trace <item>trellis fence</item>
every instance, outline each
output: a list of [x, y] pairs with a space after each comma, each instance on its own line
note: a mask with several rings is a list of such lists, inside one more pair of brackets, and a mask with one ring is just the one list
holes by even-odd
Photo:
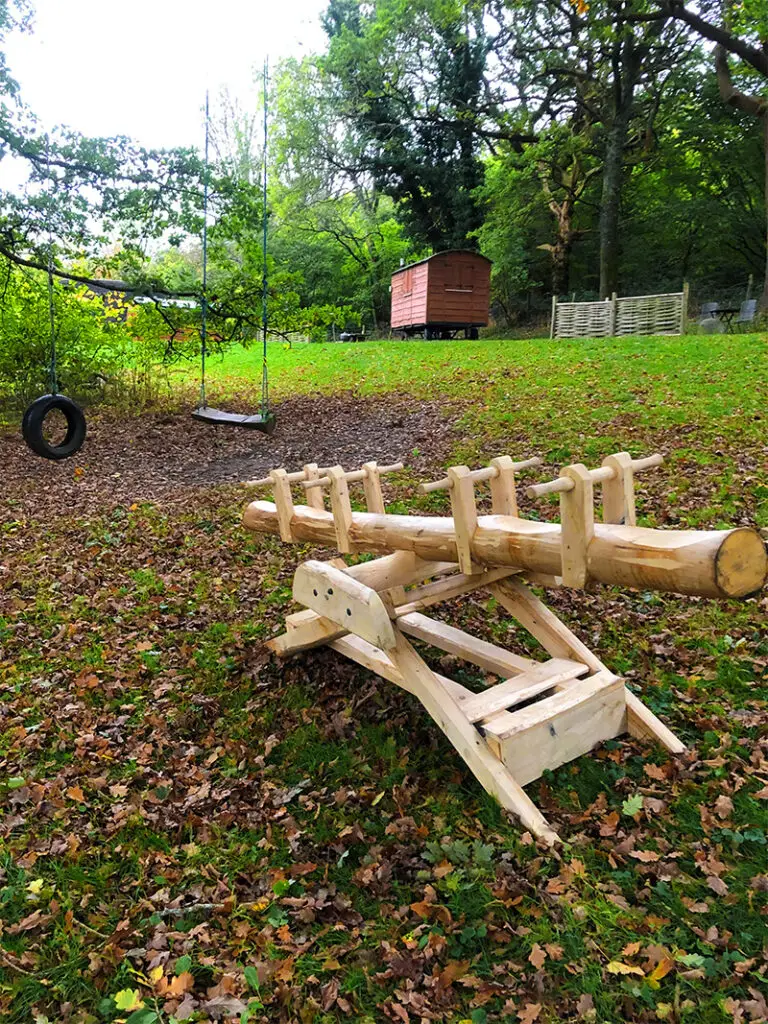
[[686, 283], [681, 292], [639, 296], [618, 297], [615, 293], [610, 300], [585, 302], [558, 302], [557, 298], [553, 296], [550, 338], [605, 337], [636, 335], [679, 335], [685, 333], [687, 325], [688, 288]]

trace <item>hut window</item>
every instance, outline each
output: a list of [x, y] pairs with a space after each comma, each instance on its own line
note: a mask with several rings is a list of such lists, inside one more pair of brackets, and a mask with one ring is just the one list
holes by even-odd
[[450, 278], [445, 285], [445, 291], [450, 292], [471, 293], [474, 289], [474, 266], [458, 264], [451, 268], [453, 272]]

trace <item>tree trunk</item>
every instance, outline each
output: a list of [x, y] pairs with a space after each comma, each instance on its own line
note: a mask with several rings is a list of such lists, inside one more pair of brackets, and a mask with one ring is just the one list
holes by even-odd
[[608, 133], [603, 171], [600, 221], [600, 298], [609, 298], [614, 292], [618, 292], [620, 247], [619, 228], [624, 160], [624, 148], [627, 140], [629, 113], [629, 109], [617, 112]]
[[715, 67], [720, 96], [725, 104], [749, 114], [757, 118], [763, 128], [765, 181], [764, 185], [766, 208], [766, 276], [763, 290], [758, 306], [761, 311], [768, 311], [768, 101], [761, 96], [746, 94], [734, 86], [726, 52], [722, 45], [718, 45], [715, 50]]
[[558, 236], [551, 250], [552, 268], [552, 293], [558, 297], [567, 294], [569, 290], [570, 268], [570, 262], [572, 247], [572, 238], [570, 227], [563, 231], [560, 223]]

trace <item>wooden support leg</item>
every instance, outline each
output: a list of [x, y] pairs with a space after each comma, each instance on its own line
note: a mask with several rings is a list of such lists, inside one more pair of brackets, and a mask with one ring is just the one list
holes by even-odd
[[[523, 584], [509, 578], [494, 584], [489, 588], [502, 606], [532, 634], [553, 657], [574, 659], [583, 662], [594, 672], [606, 671], [606, 667], [596, 655], [578, 639], [572, 631]], [[653, 739], [675, 755], [685, 750], [685, 745], [640, 699], [624, 687], [627, 707], [627, 729], [631, 736]]]
[[503, 807], [518, 817], [522, 825], [551, 846], [560, 840], [536, 806], [491, 751], [481, 734], [468, 720], [458, 704], [449, 694], [429, 667], [399, 630], [395, 630], [396, 646], [387, 652], [387, 656], [401, 675], [407, 688], [419, 699], [431, 717], [444, 733], [486, 791], [497, 799]]

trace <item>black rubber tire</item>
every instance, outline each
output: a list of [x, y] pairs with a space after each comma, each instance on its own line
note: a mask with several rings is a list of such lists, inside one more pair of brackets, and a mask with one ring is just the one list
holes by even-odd
[[[56, 394], [48, 394], [36, 399], [25, 411], [22, 421], [22, 433], [25, 441], [32, 451], [41, 457], [56, 461], [68, 458], [76, 454], [82, 446], [86, 437], [86, 421], [82, 409], [73, 401], [65, 396]], [[63, 443], [54, 446], [45, 440], [43, 430], [45, 418], [52, 410], [59, 410], [64, 416], [67, 422], [67, 430]]]

